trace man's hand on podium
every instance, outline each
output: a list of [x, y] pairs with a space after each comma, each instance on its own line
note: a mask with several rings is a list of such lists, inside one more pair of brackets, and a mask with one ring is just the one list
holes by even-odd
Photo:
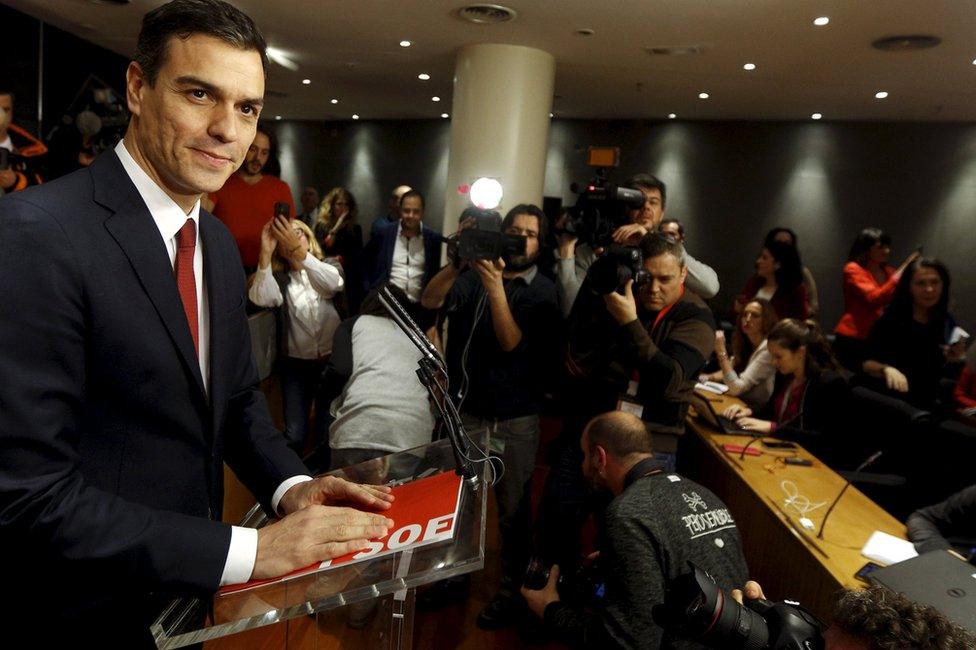
[[277, 577], [318, 562], [368, 548], [368, 540], [385, 536], [394, 522], [383, 515], [363, 512], [352, 508], [315, 505], [310, 505], [258, 530], [258, 545], [255, 565], [250, 579], [264, 579]]
[[287, 491], [278, 504], [279, 510], [285, 515], [282, 519], [258, 530], [258, 551], [251, 579], [263, 579], [277, 577], [314, 563], [368, 548], [367, 540], [384, 537], [395, 522], [381, 514], [366, 512], [356, 509], [387, 510], [394, 499], [389, 487], [356, 484], [337, 477], [320, 477], [296, 485]]

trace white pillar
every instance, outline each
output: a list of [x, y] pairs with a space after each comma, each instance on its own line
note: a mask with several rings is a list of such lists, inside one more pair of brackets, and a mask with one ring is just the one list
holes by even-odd
[[524, 46], [493, 44], [478, 44], [464, 47], [458, 52], [454, 81], [450, 154], [445, 195], [444, 234], [456, 232], [459, 214], [470, 205], [467, 195], [460, 194], [458, 188], [483, 176], [496, 178], [503, 184], [504, 196], [498, 210], [503, 216], [508, 209], [520, 203], [532, 203], [541, 207], [554, 81], [555, 59], [550, 53]]

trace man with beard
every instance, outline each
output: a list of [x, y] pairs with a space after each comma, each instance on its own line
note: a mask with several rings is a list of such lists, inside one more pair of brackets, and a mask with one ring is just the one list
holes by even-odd
[[592, 570], [595, 581], [602, 581], [604, 588], [593, 613], [586, 613], [579, 602], [562, 602], [557, 587], [560, 566], [552, 566], [546, 586], [540, 590], [521, 588], [530, 609], [544, 621], [548, 630], [572, 647], [669, 649], [704, 648], [700, 644], [671, 638], [652, 618], [653, 607], [662, 603], [668, 583], [688, 570], [690, 562], [709, 573], [726, 593], [748, 576], [739, 530], [726, 505], [706, 488], [667, 470], [654, 458], [653, 441], [645, 423], [633, 414], [616, 411], [599, 415], [588, 423], [581, 437], [582, 472], [591, 490], [614, 495], [604, 515], [604, 535], [600, 536], [599, 570]]
[[289, 209], [288, 216], [294, 218], [295, 208], [290, 188], [287, 183], [276, 177], [262, 173], [274, 148], [270, 134], [259, 128], [248, 150], [243, 164], [216, 193], [211, 194], [209, 198], [212, 203], [211, 212], [223, 222], [231, 232], [237, 242], [244, 268], [249, 272], [256, 269], [261, 246], [261, 232], [263, 227], [274, 215], [275, 202], [287, 203]]
[[480, 628], [500, 628], [513, 622], [522, 605], [518, 589], [527, 564], [530, 544], [531, 508], [527, 490], [534, 466], [539, 434], [539, 412], [547, 378], [551, 376], [558, 352], [554, 335], [559, 319], [555, 285], [536, 269], [541, 241], [545, 241], [546, 217], [537, 206], [522, 204], [511, 209], [501, 223], [504, 233], [526, 238], [525, 254], [504, 259], [472, 261], [466, 270], [447, 265], [432, 279], [423, 294], [422, 305], [431, 310], [445, 305], [449, 321], [447, 359], [453, 395], [458, 396], [464, 426], [470, 430], [489, 426], [491, 433], [491, 451], [503, 459], [506, 471], [495, 487], [498, 505], [501, 546], [502, 581], [500, 591], [477, 618]]

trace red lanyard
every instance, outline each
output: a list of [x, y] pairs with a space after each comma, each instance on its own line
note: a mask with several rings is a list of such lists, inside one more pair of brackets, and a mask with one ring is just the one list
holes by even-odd
[[684, 295], [685, 288], [682, 284], [681, 293], [678, 300], [661, 310], [656, 317], [649, 331], [652, 336], [655, 330], [662, 320]]

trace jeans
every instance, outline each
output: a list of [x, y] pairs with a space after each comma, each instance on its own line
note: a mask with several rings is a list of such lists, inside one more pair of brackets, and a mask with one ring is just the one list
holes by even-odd
[[501, 544], [500, 552], [502, 580], [500, 593], [509, 597], [516, 597], [530, 556], [532, 521], [530, 483], [534, 469], [539, 440], [539, 415], [524, 416], [505, 420], [481, 419], [462, 413], [462, 423], [467, 430], [489, 427], [492, 453], [500, 457], [505, 465], [504, 475], [494, 487], [498, 509]]
[[314, 402], [316, 412], [314, 434], [315, 444], [327, 443], [330, 420], [329, 407], [321, 391], [321, 375], [327, 363], [325, 360], [310, 360], [287, 357], [282, 362], [280, 375], [282, 388], [285, 426], [285, 436], [288, 444], [301, 455], [309, 436], [309, 416]]

